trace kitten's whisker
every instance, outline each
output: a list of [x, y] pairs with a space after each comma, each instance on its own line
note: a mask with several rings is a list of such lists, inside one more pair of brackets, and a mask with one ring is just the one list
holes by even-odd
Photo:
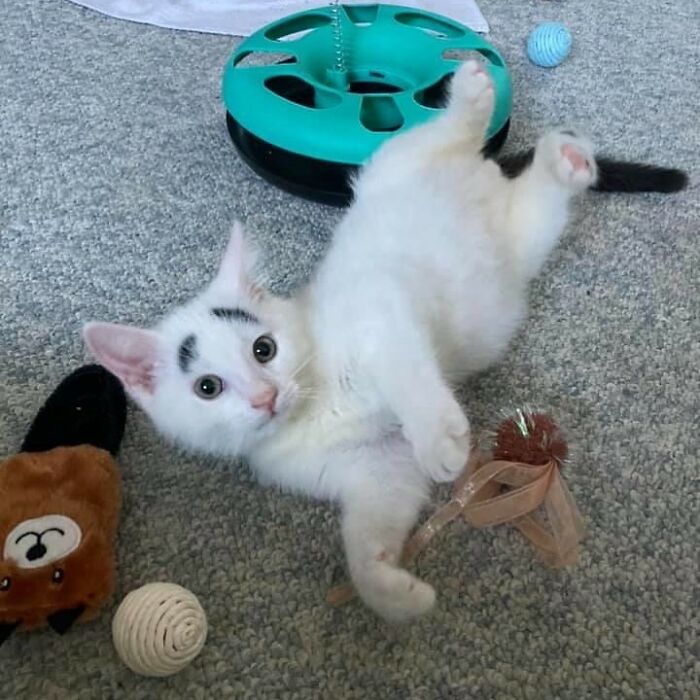
[[297, 392], [297, 395], [301, 397], [307, 397], [314, 398], [319, 397], [320, 393], [314, 390], [309, 390], [307, 391], [301, 390]]
[[296, 378], [301, 371], [306, 368], [311, 361], [315, 358], [315, 354], [311, 353], [305, 360], [300, 363], [290, 376], [290, 381]]

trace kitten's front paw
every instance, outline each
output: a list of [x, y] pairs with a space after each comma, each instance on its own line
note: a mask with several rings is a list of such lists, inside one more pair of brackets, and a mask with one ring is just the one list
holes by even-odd
[[385, 564], [376, 567], [371, 578], [357, 584], [360, 595], [367, 605], [387, 621], [395, 623], [405, 623], [424, 615], [433, 608], [436, 597], [433, 587], [414, 576], [406, 570]]
[[470, 453], [471, 441], [470, 426], [460, 407], [456, 404], [437, 418], [437, 423], [432, 428], [424, 425], [424, 432], [417, 435], [412, 439], [417, 458], [426, 474], [436, 482], [451, 482], [463, 471]]
[[560, 129], [548, 133], [541, 140], [537, 148], [537, 157], [545, 162], [550, 171], [557, 181], [571, 189], [578, 190], [586, 189], [595, 182], [597, 172], [592, 145], [585, 137], [570, 129]]

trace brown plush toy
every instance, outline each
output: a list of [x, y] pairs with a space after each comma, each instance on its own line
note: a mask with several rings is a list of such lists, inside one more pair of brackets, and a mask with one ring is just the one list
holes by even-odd
[[77, 621], [92, 619], [112, 594], [115, 585], [113, 544], [120, 505], [120, 477], [113, 455], [117, 452], [123, 433], [126, 414], [125, 396], [119, 382], [97, 365], [89, 365], [79, 369], [62, 382], [38, 414], [18, 454], [0, 463], [0, 645], [17, 628], [31, 629], [47, 624], [62, 635]]

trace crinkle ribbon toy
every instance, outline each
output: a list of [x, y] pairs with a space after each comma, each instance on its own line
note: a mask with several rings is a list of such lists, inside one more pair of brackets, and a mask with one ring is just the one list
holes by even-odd
[[[402, 565], [409, 566], [438, 532], [460, 515], [475, 528], [510, 523], [518, 528], [532, 544], [545, 564], [557, 568], [572, 565], [577, 561], [579, 543], [583, 536], [582, 518], [562, 477], [561, 468], [567, 464], [568, 448], [564, 435], [553, 419], [545, 413], [519, 409], [502, 422], [495, 434], [491, 451], [474, 448], [462, 475], [455, 482], [452, 498], [426, 521], [406, 543], [402, 557]], [[343, 605], [354, 597], [352, 585], [346, 584], [330, 590], [326, 600], [333, 606]]]

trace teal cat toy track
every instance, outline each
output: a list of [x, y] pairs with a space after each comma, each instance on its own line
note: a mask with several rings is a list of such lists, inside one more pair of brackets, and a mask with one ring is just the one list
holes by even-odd
[[349, 177], [387, 138], [433, 118], [440, 112], [451, 75], [466, 56], [478, 55], [485, 63], [494, 83], [496, 100], [487, 135], [486, 149], [496, 150], [506, 138], [511, 107], [510, 77], [499, 52], [475, 32], [448, 18], [406, 7], [380, 4], [344, 6], [337, 4], [291, 15], [266, 26], [241, 43], [225, 67], [222, 89], [229, 131], [241, 155], [252, 168], [278, 186], [305, 197], [330, 204], [345, 205], [350, 199]]

